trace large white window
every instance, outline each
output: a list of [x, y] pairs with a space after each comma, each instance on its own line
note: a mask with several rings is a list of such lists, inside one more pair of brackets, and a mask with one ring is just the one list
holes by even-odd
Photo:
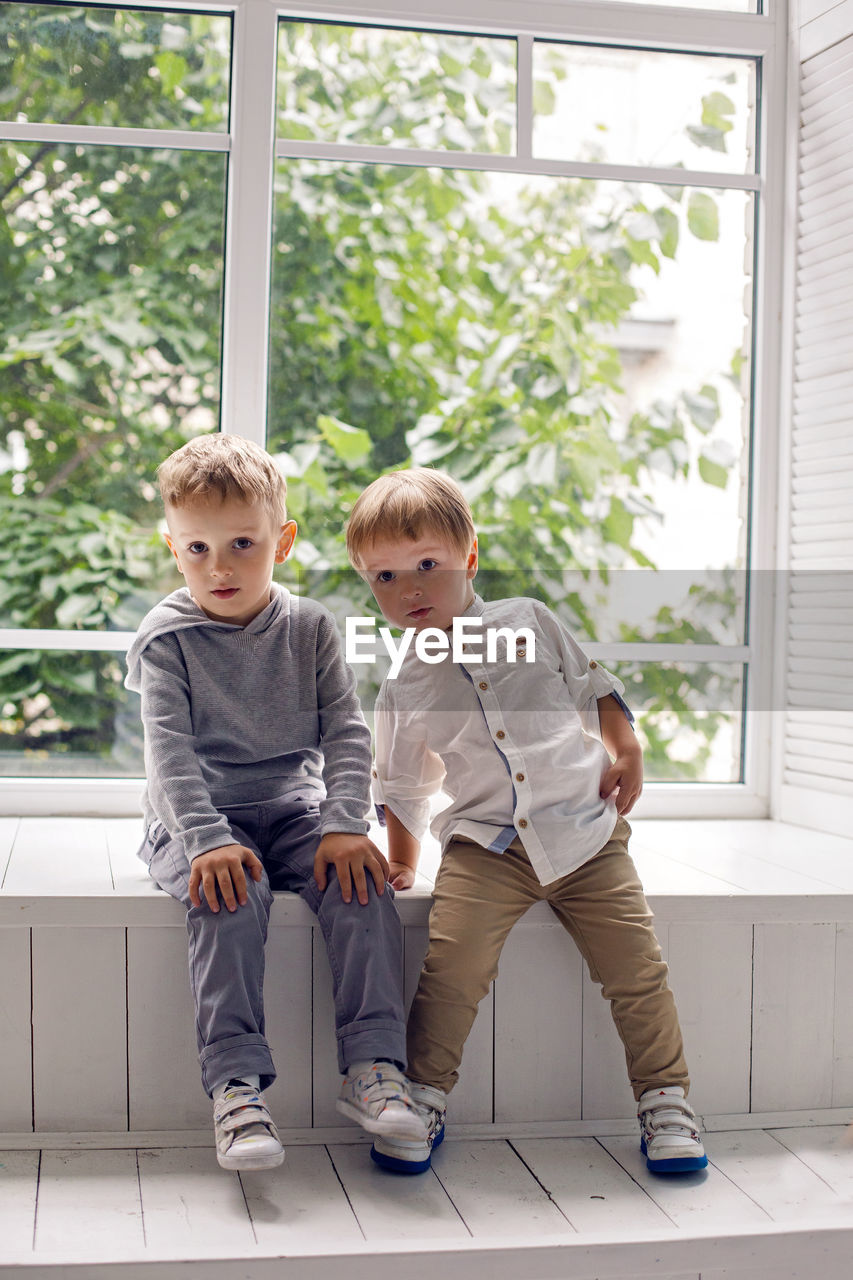
[[600, 3], [404, 4], [305, 4], [281, 14], [266, 0], [196, 10], [10, 3], [0, 9], [0, 54], [9, 73], [2, 99], [5, 333], [0, 338], [0, 469], [5, 597], [0, 614], [0, 751], [5, 809], [132, 806], [141, 765], [138, 709], [121, 687], [122, 651], [142, 612], [174, 582], [158, 535], [152, 476], [159, 459], [197, 431], [237, 430], [281, 454], [301, 535], [289, 581], [345, 613], [369, 609], [362, 583], [345, 569], [341, 530], [354, 495], [382, 469], [411, 463], [443, 466], [466, 486], [481, 532], [482, 593], [536, 594], [553, 605], [590, 649], [623, 677], [645, 741], [650, 786], [645, 812], [760, 814], [767, 790], [761, 738], [771, 674], [763, 641], [771, 501], [774, 329], [779, 270], [784, 15]]

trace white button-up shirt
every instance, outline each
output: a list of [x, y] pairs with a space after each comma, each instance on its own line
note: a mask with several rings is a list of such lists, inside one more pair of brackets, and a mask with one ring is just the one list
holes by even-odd
[[[614, 799], [600, 799], [600, 781], [611, 760], [600, 739], [597, 699], [615, 693], [622, 706], [623, 683], [586, 655], [547, 606], [533, 598], [513, 598], [486, 603], [478, 595], [463, 617], [482, 617], [482, 635], [467, 643], [464, 662], [454, 662], [450, 653], [436, 664], [423, 662], [410, 645], [397, 678], [384, 680], [375, 709], [374, 798], [379, 806], [387, 805], [418, 841], [429, 824], [430, 797], [442, 789], [451, 802], [434, 817], [431, 828], [443, 849], [454, 835], [465, 836], [500, 854], [517, 833], [543, 886], [581, 866], [607, 843], [617, 819]], [[499, 639], [495, 661], [487, 661], [486, 632], [497, 627], [529, 628], [535, 640], [535, 662], [525, 661], [530, 643], [517, 642], [515, 662], [507, 660], [507, 644]]]

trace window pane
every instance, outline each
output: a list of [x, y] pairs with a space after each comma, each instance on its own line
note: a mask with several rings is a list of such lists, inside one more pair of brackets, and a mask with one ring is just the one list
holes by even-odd
[[588, 45], [536, 42], [534, 49], [534, 155], [542, 158], [687, 168], [742, 173], [755, 170], [754, 103], [755, 67], [753, 60]]
[[8, 3], [0, 6], [0, 52], [10, 78], [2, 93], [4, 118], [21, 122], [226, 131], [228, 118], [231, 21], [229, 16], [148, 10], [86, 8], [57, 5]]
[[636, 718], [636, 730], [644, 751], [646, 781], [728, 783], [742, 781], [741, 755], [744, 667], [728, 664], [669, 664], [611, 663], [607, 666], [626, 684], [625, 698]]
[[26, 650], [0, 652], [0, 773], [17, 777], [137, 777], [143, 775], [142, 734], [138, 696], [123, 689], [125, 669], [123, 653], [74, 652]]
[[6, 589], [0, 609], [0, 625], [18, 627], [133, 628], [158, 587], [156, 572], [163, 561], [154, 531], [161, 512], [155, 499], [154, 472], [162, 458], [192, 435], [218, 428], [226, 157], [213, 153], [7, 144], [0, 152], [0, 173], [8, 233], [0, 268], [5, 326], [0, 346], [0, 512], [4, 529], [16, 530], [1, 551]]
[[378, 470], [408, 463], [441, 465], [464, 481], [482, 529], [486, 564], [555, 575], [579, 568], [589, 573], [641, 567], [689, 573], [744, 568], [747, 473], [749, 316], [744, 313], [752, 197], [741, 192], [694, 192], [560, 179], [289, 161], [278, 166], [272, 329], [270, 418], [272, 447], [289, 450], [295, 502], [305, 506], [307, 536], [331, 556], [349, 500]]
[[515, 42], [511, 39], [285, 21], [280, 24], [278, 71], [278, 135], [283, 138], [511, 154], [515, 145]]

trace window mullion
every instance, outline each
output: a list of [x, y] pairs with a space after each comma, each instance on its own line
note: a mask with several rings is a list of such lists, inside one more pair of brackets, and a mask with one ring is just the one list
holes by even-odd
[[521, 159], [532, 159], [533, 112], [533, 37], [528, 35], [518, 35], [517, 42], [517, 133], [516, 155]]
[[232, 147], [229, 166], [224, 303], [221, 429], [265, 443], [268, 375], [269, 307], [274, 170], [275, 78], [277, 43], [277, 16], [272, 4], [244, 4], [236, 10], [231, 111]]

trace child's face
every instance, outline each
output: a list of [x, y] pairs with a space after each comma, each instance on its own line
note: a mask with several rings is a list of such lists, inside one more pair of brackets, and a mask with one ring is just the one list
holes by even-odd
[[179, 508], [167, 507], [166, 516], [169, 530], [166, 540], [195, 603], [213, 620], [245, 626], [270, 604], [273, 566], [287, 558], [296, 534], [295, 521], [276, 526], [265, 508], [233, 499], [198, 500]]
[[456, 616], [463, 614], [474, 598], [472, 581], [477, 571], [477, 543], [475, 538], [467, 555], [453, 547], [436, 534], [428, 533], [416, 540], [378, 540], [371, 545], [364, 557], [364, 573], [385, 618], [393, 625], [402, 629], [413, 627], [419, 631], [427, 627], [448, 629]]

